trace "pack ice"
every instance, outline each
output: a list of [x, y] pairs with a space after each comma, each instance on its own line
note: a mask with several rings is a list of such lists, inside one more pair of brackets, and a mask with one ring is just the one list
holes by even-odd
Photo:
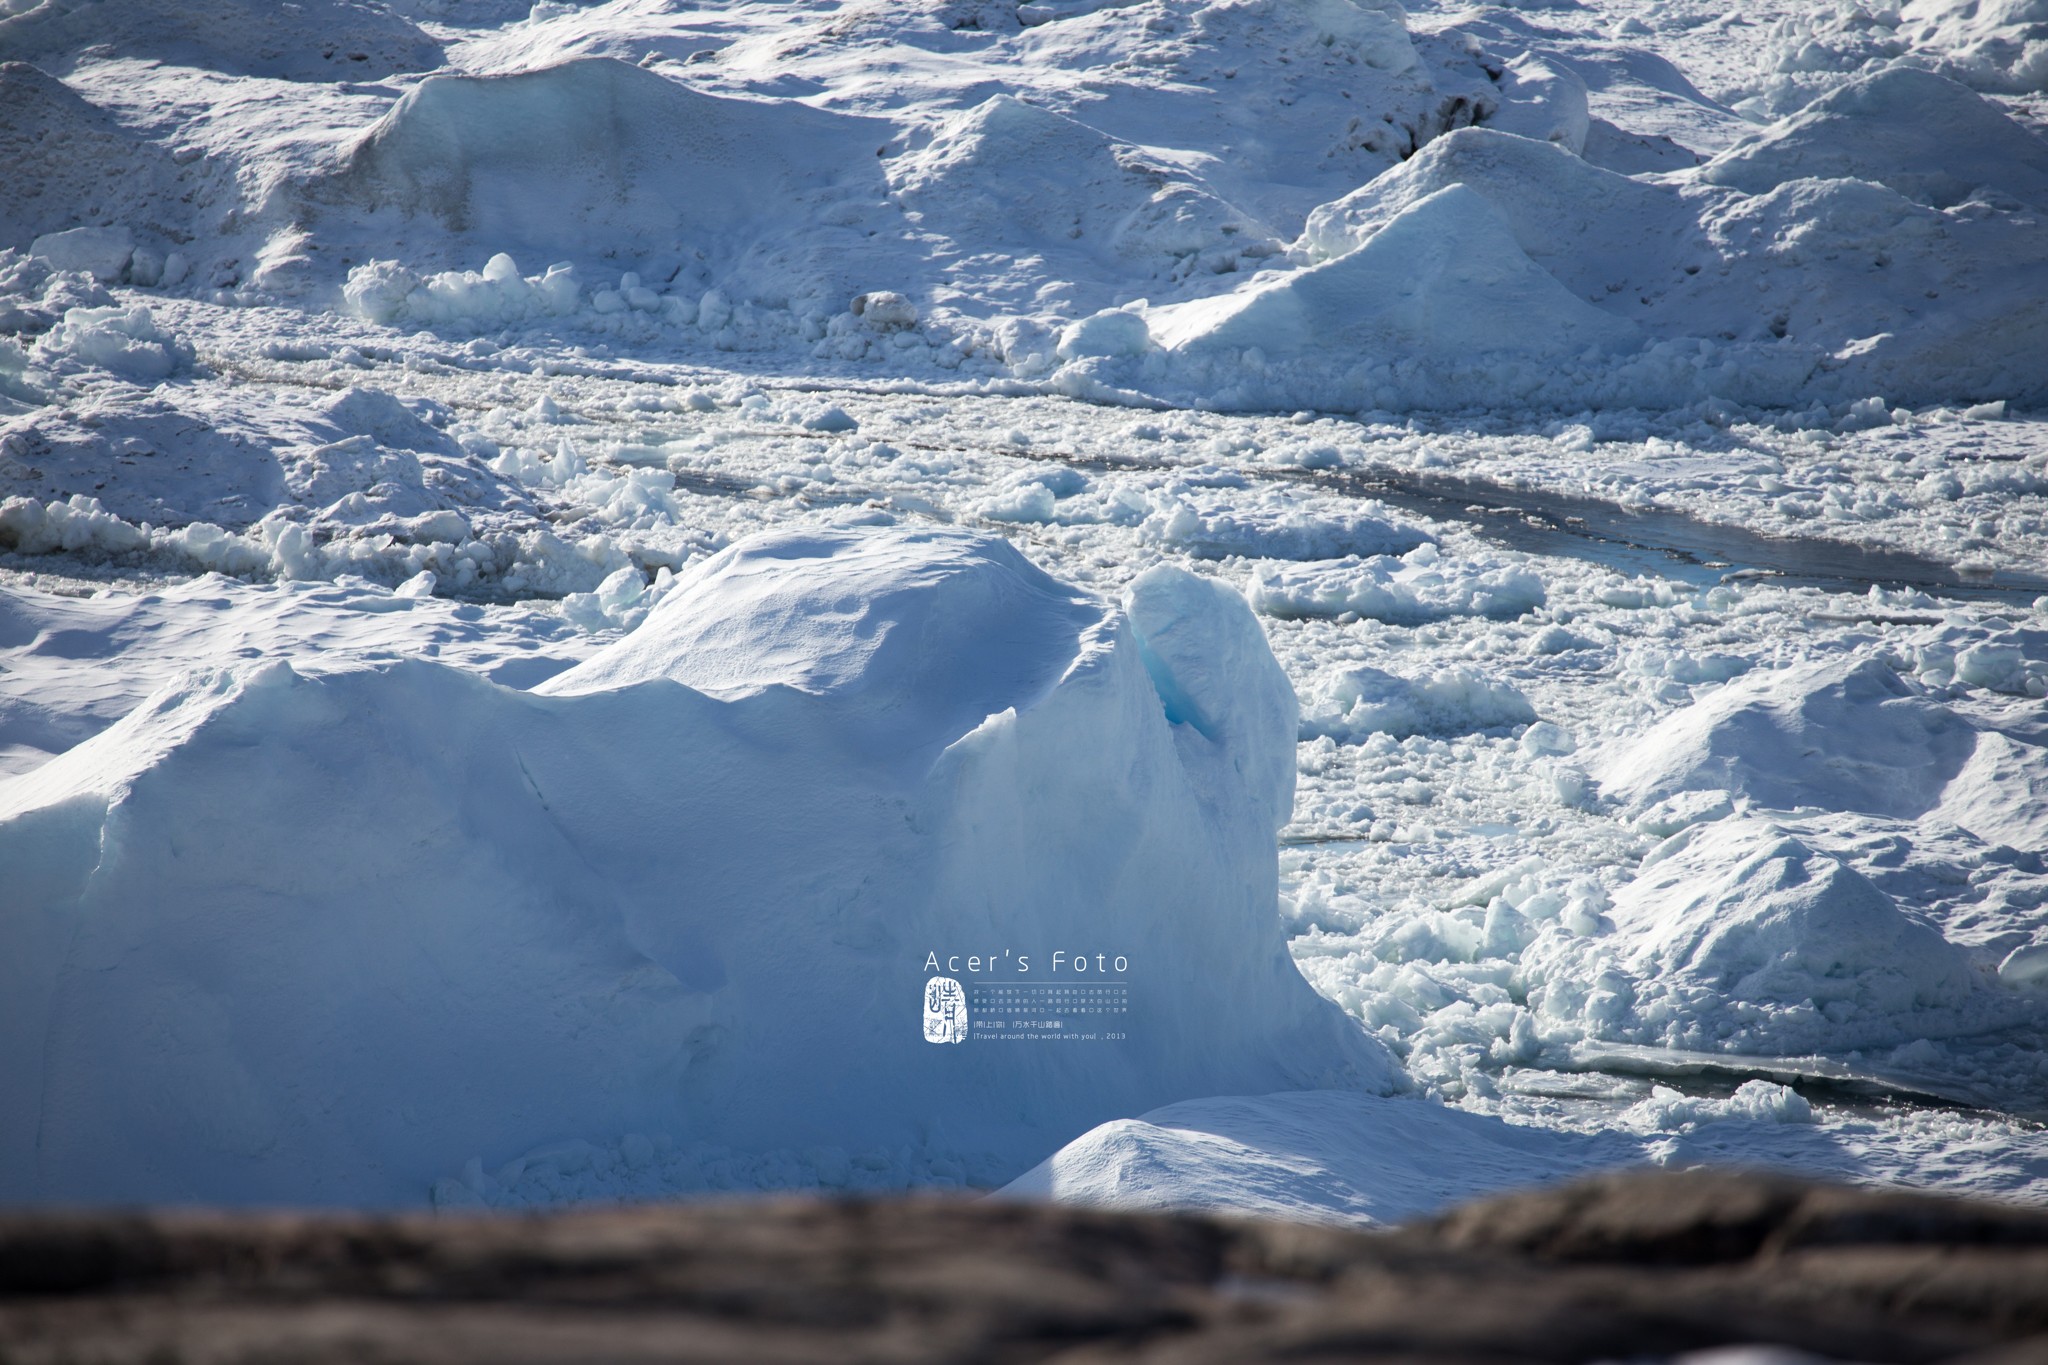
[[[415, 1203], [437, 1175], [581, 1135], [652, 1134], [736, 1152], [939, 1153], [974, 1182], [999, 1183], [1094, 1124], [1194, 1096], [1311, 1087], [1387, 1091], [1396, 1073], [1380, 1046], [1301, 979], [1275, 916], [1276, 830], [1292, 809], [1295, 699], [1248, 606], [1229, 588], [1162, 566], [1111, 606], [1053, 580], [1003, 542], [947, 531], [784, 531], [751, 538], [696, 566], [634, 633], [530, 693], [423, 660], [312, 675], [279, 663], [186, 677], [98, 736], [0, 789], [0, 864], [10, 869], [0, 960], [0, 1198]], [[1048, 974], [1053, 952], [1124, 955], [1133, 1021], [1125, 1044], [929, 1046], [920, 1031], [927, 956], [1027, 954]]]
[[[1829, 406], [2033, 403], [2047, 395], [2048, 159], [2038, 134], [1978, 90], [2039, 89], [2041, 24], [2029, 6], [1919, 2], [1864, 22], [1893, 31], [1880, 61], [1780, 32], [1802, 98], [1763, 101], [1748, 126], [1650, 52], [1581, 43], [1503, 10], [1411, 20], [1398, 6], [1339, 0], [1146, 0], [1049, 6], [692, 7], [655, 1], [530, 9], [432, 5], [429, 29], [367, 0], [276, 6], [133, 0], [121, 34], [96, 42], [92, 4], [43, 0], [0, 15], [0, 106], [49, 136], [0, 136], [11, 192], [0, 196], [0, 247], [107, 284], [343, 313], [379, 326], [512, 335], [539, 329], [647, 351], [756, 350], [925, 377], [941, 371], [1034, 383], [1068, 395], [1212, 408], [1346, 411]], [[27, 356], [0, 351], [0, 384], [42, 402], [81, 373], [157, 382], [191, 359], [136, 312], [76, 317], [0, 259], [0, 290], [39, 314]], [[1690, 145], [1611, 122], [1638, 110], [1621, 89], [1687, 115]]]

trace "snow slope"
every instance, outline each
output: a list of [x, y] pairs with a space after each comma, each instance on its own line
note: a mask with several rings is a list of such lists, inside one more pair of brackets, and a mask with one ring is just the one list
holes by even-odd
[[108, 14], [105, 0], [14, 0], [0, 18], [0, 58], [66, 65], [89, 46], [102, 55], [145, 58], [171, 66], [201, 67], [243, 76], [299, 81], [379, 80], [397, 73], [429, 70], [441, 63], [442, 48], [413, 22], [370, 0], [298, 0], [289, 8], [256, 0], [216, 0], [201, 6], [169, 0], [122, 0], [117, 17]]
[[[168, 153], [130, 131], [54, 77], [25, 61], [0, 61], [0, 168], [4, 168], [9, 189], [0, 199], [0, 239], [16, 247], [30, 246], [38, 237], [86, 225], [121, 223], [161, 228], [147, 210], [165, 199], [179, 172]], [[91, 174], [78, 175], [80, 167], [91, 167]]]

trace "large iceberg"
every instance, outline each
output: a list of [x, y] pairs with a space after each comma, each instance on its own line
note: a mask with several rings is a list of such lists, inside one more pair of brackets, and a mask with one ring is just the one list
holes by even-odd
[[[307, 676], [280, 662], [188, 678], [105, 732], [0, 789], [0, 1037], [0, 1199], [407, 1202], [472, 1158], [501, 1163], [549, 1141], [646, 1133], [743, 1152], [943, 1152], [969, 1181], [1000, 1182], [1093, 1125], [1190, 1097], [1299, 1088], [1392, 1089], [1396, 1072], [1380, 1046], [1305, 983], [1287, 955], [1277, 915], [1275, 831], [1292, 809], [1295, 699], [1251, 612], [1235, 591], [1169, 568], [1150, 570], [1115, 607], [1053, 580], [1004, 543], [949, 531], [764, 534], [697, 565], [631, 636], [529, 694], [426, 660]], [[931, 1043], [922, 1029], [926, 981], [943, 974], [973, 988], [1002, 974], [1056, 986], [1111, 979], [1129, 991], [1123, 1040]]]

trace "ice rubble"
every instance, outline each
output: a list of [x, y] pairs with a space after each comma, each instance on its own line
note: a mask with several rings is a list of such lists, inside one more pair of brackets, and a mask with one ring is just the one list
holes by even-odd
[[1336, 509], [1319, 509], [1301, 505], [1298, 499], [1242, 496], [1226, 500], [1204, 489], [1167, 490], [1152, 506], [1136, 529], [1142, 542], [1175, 549], [1200, 559], [1223, 559], [1235, 556], [1283, 561], [1328, 561], [1360, 554], [1376, 558], [1409, 553], [1429, 543], [1429, 534], [1420, 526], [1380, 503], [1362, 502]]
[[1744, 107], [1780, 112], [1795, 109], [1840, 84], [1845, 77], [1901, 67], [1932, 70], [1986, 92], [2018, 94], [2048, 90], [2048, 10], [2037, 0], [1877, 0], [1873, 3], [1839, 3], [1786, 14], [1774, 21], [1765, 38], [1760, 71]]
[[[281, 73], [341, 94], [349, 71], [420, 71], [443, 53], [403, 18], [348, 0], [301, 8], [307, 69], [284, 63], [274, 15], [237, 27], [243, 6], [211, 6], [187, 25], [156, 3], [119, 51], [79, 55], [77, 5], [47, 0], [0, 22], [0, 54], [33, 55], [73, 82], [10, 65], [0, 95], [62, 126], [60, 140], [127, 169], [120, 203], [85, 194], [55, 145], [17, 148], [23, 171], [0, 219], [18, 237], [71, 226], [131, 232], [140, 253], [130, 283], [149, 286], [174, 239], [202, 278], [346, 306], [389, 325], [586, 331], [655, 347], [779, 350], [903, 370], [1005, 371], [1070, 394], [1213, 406], [1329, 409], [1679, 407], [1715, 399], [1773, 408], [1860, 400], [2030, 402], [2048, 392], [2039, 299], [2048, 293], [2048, 234], [2036, 213], [2048, 172], [2038, 137], [1944, 75], [1880, 64], [1703, 165], [1622, 176], [1601, 151], [1626, 136], [1591, 113], [1590, 96], [1653, 59], [1572, 44], [1496, 14], [1409, 28], [1400, 11], [1341, 0], [1164, 0], [1062, 9], [1036, 24], [865, 4], [825, 20], [622, 3], [543, 13], [451, 42], [449, 71], [399, 80], [395, 100], [355, 85], [310, 121], [345, 131], [318, 145], [303, 124], [275, 147], [222, 124], [195, 141], [148, 109], [109, 116], [113, 67], [137, 57], [206, 64], [222, 83]], [[882, 325], [848, 304], [879, 292], [904, 298], [908, 322]], [[379, 13], [383, 47], [353, 33]]]
[[1516, 617], [1545, 603], [1543, 580], [1525, 567], [1477, 554], [1445, 555], [1432, 542], [1400, 555], [1350, 556], [1299, 565], [1260, 564], [1247, 593], [1255, 610], [1279, 618], [1340, 617], [1351, 615], [1399, 624], [1413, 624], [1453, 616]]
[[[1617, 656], [1622, 672], [1644, 671], [1643, 693], [1692, 700], [1653, 723], [1579, 712], [1566, 732], [1555, 687], [1530, 687], [1521, 716], [1487, 715], [1484, 692], [1530, 676], [1498, 648], [1502, 627], [1451, 632], [1455, 617], [1395, 631], [1362, 619], [1352, 630], [1396, 653], [1363, 653], [1321, 619], [1291, 634], [1303, 709], [1305, 800], [1282, 904], [1304, 974], [1386, 1040], [1421, 1085], [1475, 1109], [1548, 1125], [1560, 1120], [1552, 1096], [1590, 1107], [1642, 1097], [1646, 1083], [1582, 1075], [1588, 1068], [1647, 1074], [1686, 1056], [1726, 1077], [1851, 1074], [1866, 1084], [2027, 1111], [2048, 1083], [2036, 1045], [2048, 928], [2041, 911], [2041, 794], [2048, 786], [2038, 690], [2042, 633], [2007, 622], [1925, 625], [1878, 650], [1852, 632], [1818, 660], [1677, 656], [1651, 642]], [[1670, 1128], [1699, 1105], [1668, 1096], [1584, 1125]], [[1425, 890], [1410, 887], [1415, 868], [1441, 860], [1467, 828], [1454, 873]], [[1725, 1159], [1765, 1159], [1750, 1139], [1727, 1134], [1693, 1150]], [[1516, 816], [1504, 843], [1487, 797], [1458, 788], [1499, 783]], [[1463, 640], [1493, 639], [1483, 668], [1444, 669]], [[1840, 1116], [1801, 1116], [1783, 1095], [1757, 1113], [1831, 1129]], [[1571, 863], [1553, 863], [1547, 841], [1573, 827]], [[1308, 846], [1327, 831], [1360, 851], [1330, 856]], [[1772, 1158], [1807, 1163], [1815, 1153], [1790, 1139]], [[1521, 621], [1532, 649], [1563, 630]], [[1585, 598], [1553, 581], [1550, 611]], [[1426, 633], [1441, 637], [1423, 658], [1404, 657]], [[1752, 1114], [1756, 1093], [1709, 1125]], [[1402, 668], [1408, 678], [1357, 664], [1361, 656]], [[1432, 687], [1444, 696], [1432, 715], [1417, 704]]]
[[[1519, 956], [1537, 1022], [1588, 1037], [1673, 1048], [1787, 1055], [1896, 1047], [1921, 1039], [1985, 1033], [2029, 1017], [2026, 1001], [1999, 987], [2000, 965], [2045, 928], [2028, 900], [1961, 905], [1901, 871], [1926, 854], [1968, 866], [1967, 850], [1940, 851], [1945, 841], [2039, 849], [2038, 793], [2048, 786], [2048, 748], [1997, 728], [1994, 716], [1947, 702], [1878, 659], [1850, 657], [1758, 671], [1719, 688], [1592, 760], [1601, 791], [1652, 829], [1672, 831], [1617, 892], [1593, 934], [1535, 933]], [[1979, 859], [1973, 880], [1990, 883], [1994, 859]], [[2016, 959], [2004, 982], [2024, 984], [2026, 963]]]
[[[1381, 1049], [1299, 977], [1274, 917], [1275, 832], [1292, 805], [1294, 699], [1247, 605], [1229, 589], [1162, 567], [1140, 578], [1118, 609], [1063, 587], [1002, 543], [950, 532], [788, 532], [762, 535], [697, 566], [627, 639], [527, 694], [424, 660], [306, 676], [275, 662], [186, 678], [94, 738], [0, 789], [0, 861], [10, 868], [10, 909], [0, 928], [0, 1030], [16, 1041], [0, 1065], [0, 1198], [368, 1202], [416, 1201], [435, 1177], [577, 1135], [655, 1134], [832, 1175], [858, 1153], [999, 1181], [1097, 1122], [1194, 1095], [1311, 1086], [1385, 1090], [1396, 1074]], [[1043, 969], [1054, 949], [1127, 956], [1134, 1026], [1125, 1044], [930, 1047], [917, 1027], [927, 955], [1027, 953]]]
[[1788, 1055], [1851, 1051], [1975, 1031], [2019, 1017], [1962, 949], [1904, 910], [1860, 873], [1766, 821], [1738, 818], [1698, 824], [1662, 845], [1612, 902], [1612, 940], [1549, 935], [1522, 955], [1538, 1021], [1564, 1020], [1594, 1038], [1678, 1048]]
[[2048, 12], [2038, 0], [1910, 0], [1899, 12], [1907, 43], [1935, 56], [1941, 70], [1982, 89], [2015, 93], [2048, 89]]
[[1527, 697], [1510, 683], [1489, 677], [1471, 667], [1457, 666], [1436, 670], [1421, 678], [1404, 677], [1372, 666], [1344, 669], [1320, 679], [1304, 699], [1301, 727], [1303, 740], [1324, 737], [1355, 743], [1370, 735], [1458, 734], [1530, 724], [1538, 718]]
[[31, 354], [36, 361], [51, 366], [81, 365], [98, 368], [127, 378], [148, 381], [164, 379], [192, 358], [190, 346], [157, 325], [149, 308], [112, 306], [101, 308], [68, 308], [59, 322], [37, 340]]

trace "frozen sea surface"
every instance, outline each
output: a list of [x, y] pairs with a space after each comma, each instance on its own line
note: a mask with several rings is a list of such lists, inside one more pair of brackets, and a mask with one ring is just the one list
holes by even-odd
[[[979, 1185], [1080, 1200], [1384, 1220], [1481, 1190], [1617, 1162], [1731, 1161], [2048, 1199], [2048, 249], [2047, 36], [2024, 5], [1463, 8], [1262, 1], [899, 5], [355, 3], [270, 7], [138, 0], [116, 38], [72, 0], [0, 11], [0, 931], [29, 944], [6, 1031], [47, 1043], [5, 1077], [18, 1198], [232, 1197], [512, 1205], [756, 1188]], [[1062, 1062], [962, 1119], [910, 1052], [865, 1089], [821, 1013], [854, 1013], [852, 963], [922, 977], [923, 951], [862, 919], [863, 901], [1036, 933], [1093, 908], [1187, 955], [1121, 1081]], [[878, 663], [858, 623], [910, 582], [861, 557], [903, 543], [977, 546], [1087, 616], [1013, 632], [1007, 596], [918, 627], [950, 675], [863, 691], [908, 705], [818, 722], [846, 762], [754, 744], [736, 694], [825, 696]], [[792, 908], [791, 931], [848, 973], [807, 1012], [685, 964], [774, 962], [741, 941]], [[882, 761], [923, 724], [1009, 768], [979, 796]], [[761, 544], [832, 546], [870, 568], [796, 588], [741, 584]], [[905, 883], [868, 801], [892, 783], [930, 803]], [[582, 724], [582, 755], [480, 776], [462, 760]], [[1078, 703], [1070, 659], [1096, 656], [1141, 709]], [[838, 1078], [782, 1087], [718, 1076], [718, 1057]], [[383, 953], [389, 934], [441, 914], [448, 940]], [[654, 684], [687, 686], [689, 714], [639, 713]], [[689, 914], [651, 915], [653, 884], [692, 886]], [[140, 972], [97, 1004], [90, 965]], [[414, 1013], [369, 1024], [348, 1013], [382, 997]]]

